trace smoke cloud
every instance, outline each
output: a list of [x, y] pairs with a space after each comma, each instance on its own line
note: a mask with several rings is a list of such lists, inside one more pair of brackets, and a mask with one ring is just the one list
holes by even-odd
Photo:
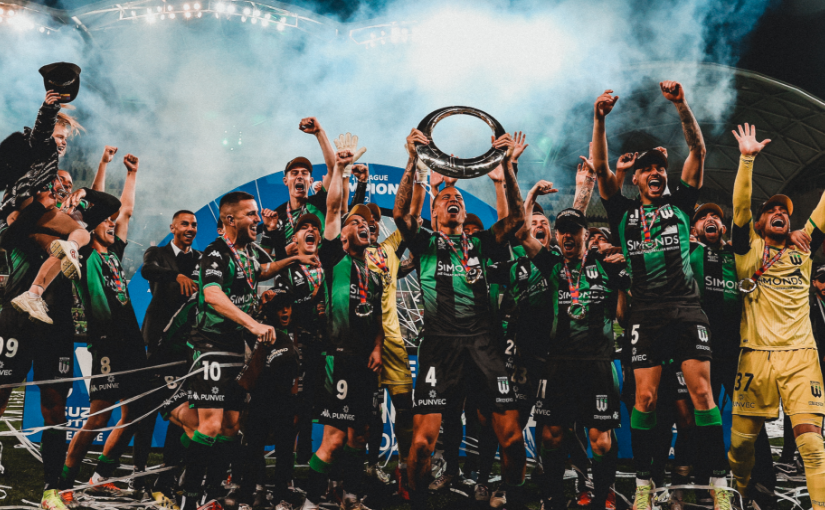
[[[74, 105], [88, 132], [72, 140], [63, 168], [96, 167], [104, 144], [119, 146], [118, 158], [130, 152], [141, 157], [135, 225], [145, 225], [143, 239], [160, 239], [171, 212], [181, 208], [197, 209], [217, 195], [254, 178], [282, 170], [287, 161], [301, 154], [321, 164], [321, 153], [314, 138], [297, 130], [301, 117], [317, 116], [331, 139], [349, 130], [369, 149], [363, 161], [400, 166], [405, 165], [404, 138], [429, 111], [457, 103], [483, 109], [498, 119], [510, 131], [522, 129], [531, 145], [524, 156], [519, 177], [523, 190], [542, 177], [564, 185], [572, 182], [571, 161], [586, 149], [590, 135], [593, 100], [608, 87], [621, 97], [610, 131], [621, 132], [657, 125], [661, 116], [672, 122], [673, 108], [656, 92], [655, 83], [669, 78], [683, 81], [696, 116], [708, 123], [724, 121], [735, 98], [729, 72], [710, 73], [695, 64], [708, 62], [735, 66], [743, 40], [765, 10], [768, 0], [676, 0], [403, 2], [399, 0], [359, 8], [345, 21], [327, 20], [328, 30], [303, 31], [215, 18], [115, 22], [104, 30], [92, 30], [92, 41], [70, 25], [51, 35], [0, 27], [0, 134], [4, 136], [32, 124], [44, 94], [39, 66], [61, 60], [78, 63], [83, 68], [81, 92]], [[489, 148], [489, 129], [477, 119], [453, 116], [437, 127], [434, 138], [443, 151], [471, 157]], [[406, 28], [405, 37], [368, 47], [351, 40], [349, 30], [369, 26], [374, 19]], [[493, 193], [487, 179], [476, 179], [465, 186], [489, 201]], [[110, 167], [110, 180], [122, 180], [125, 172], [118, 159]], [[378, 41], [387, 27], [372, 30]]]

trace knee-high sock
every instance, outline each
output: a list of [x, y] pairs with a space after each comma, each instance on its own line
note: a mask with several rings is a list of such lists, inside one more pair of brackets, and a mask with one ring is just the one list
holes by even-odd
[[412, 442], [413, 424], [413, 416], [411, 406], [411, 395], [408, 393], [395, 396], [392, 401], [395, 408], [395, 416], [394, 431], [398, 443], [399, 457], [399, 464], [406, 465], [406, 458], [409, 452]]
[[442, 424], [443, 434], [441, 437], [442, 441], [442, 447], [444, 451], [444, 457], [447, 463], [446, 470], [446, 474], [455, 475], [459, 475], [459, 460], [461, 443], [463, 438], [463, 426], [461, 422], [461, 408], [456, 407], [443, 414]]
[[540, 484], [540, 492], [542, 499], [551, 498], [558, 498], [563, 499], [564, 492], [563, 483], [566, 457], [564, 448], [561, 446], [554, 448], [541, 447], [541, 455], [544, 468], [545, 478], [544, 483]]
[[325, 462], [313, 454], [309, 462], [309, 473], [306, 499], [317, 505], [320, 500], [322, 495], [326, 492], [329, 479], [328, 474], [332, 464]]
[[355, 494], [360, 497], [363, 493], [364, 464], [366, 453], [364, 449], [353, 448], [345, 444], [342, 459], [344, 489], [347, 493]]
[[276, 466], [274, 470], [274, 486], [273, 495], [276, 502], [283, 500], [288, 500], [290, 494], [288, 489], [289, 483], [293, 476], [294, 468], [294, 458], [293, 451], [296, 434], [296, 429], [291, 420], [291, 415], [287, 419], [276, 425], [280, 425], [276, 430], [275, 444], [276, 458]]
[[586, 445], [588, 441], [585, 429], [581, 426], [577, 424], [569, 431], [573, 434], [566, 434], [567, 441], [563, 444], [563, 448], [569, 455], [570, 461], [576, 468], [578, 491], [580, 492], [588, 490], [591, 483], [586, 474], [590, 465], [586, 449]]
[[694, 463], [694, 446], [695, 426], [678, 427], [674, 454], [672, 480], [674, 485], [679, 485], [689, 483], [689, 478], [690, 468]]
[[731, 445], [728, 455], [728, 461], [736, 483], [736, 488], [740, 493], [744, 493], [748, 484], [755, 459], [754, 454], [754, 446], [759, 431], [762, 427], [762, 421], [755, 422], [755, 421], [734, 415], [731, 436]]
[[597, 509], [605, 508], [607, 496], [611, 488], [615, 482], [618, 454], [617, 438], [613, 432], [611, 432], [611, 448], [604, 456], [593, 453], [593, 460], [592, 464], [594, 488], [594, 498], [590, 508]]
[[805, 467], [805, 473], [807, 486], [814, 509], [820, 509], [825, 508], [825, 445], [823, 445], [823, 439], [822, 434], [811, 432], [801, 434], [794, 439]]
[[373, 416], [370, 422], [368, 444], [367, 442], [368, 454], [368, 461], [371, 466], [379, 462], [380, 449], [383, 437], [383, 410], [380, 406], [375, 416]]
[[[178, 466], [183, 463], [184, 455], [186, 450], [181, 439], [185, 435], [187, 444], [191, 441], [184, 433], [182, 428], [172, 423], [168, 423], [163, 449], [163, 458], [165, 466]], [[169, 470], [161, 473], [156, 480], [154, 486], [156, 490], [168, 491], [174, 484], [175, 474], [176, 470]]]
[[207, 464], [211, 455], [215, 442], [215, 438], [208, 436], [196, 431], [186, 450], [186, 474], [183, 483], [183, 490], [184, 494], [181, 506], [181, 510], [189, 510], [196, 509], [199, 505], [200, 496], [204, 477], [207, 470]]
[[213, 451], [209, 458], [206, 479], [206, 487], [209, 497], [212, 497], [213, 491], [220, 490], [222, 482], [226, 479], [228, 470], [233, 454], [233, 449], [237, 448], [236, 436], [229, 437], [219, 434], [215, 439], [213, 447]]
[[133, 453], [133, 462], [136, 470], [140, 471], [145, 470], [151, 448], [152, 438], [155, 426], [155, 415], [144, 418], [135, 425]]
[[488, 423], [486, 427], [482, 427], [479, 440], [479, 475], [478, 482], [487, 485], [489, 482], [490, 475], [498, 446], [498, 440], [490, 423]]
[[67, 449], [65, 432], [52, 429], [48, 429], [42, 432], [41, 445], [41, 452], [43, 463], [45, 490], [57, 489], [59, 486], [59, 481], [64, 460], [66, 456]]
[[655, 439], [655, 429], [657, 422], [656, 411], [646, 412], [640, 411], [634, 407], [631, 416], [631, 439], [633, 454], [634, 464], [637, 480], [650, 480], [652, 476], [651, 469], [653, 456], [652, 449]]
[[724, 435], [723, 435], [721, 414], [718, 407], [707, 410], [694, 410], [696, 426], [695, 436], [697, 443], [703, 446], [703, 454], [696, 459], [696, 479], [698, 484], [705, 484], [709, 483], [713, 485], [726, 484], [725, 480], [728, 470], [728, 464], [725, 454]]
[[796, 451], [796, 445], [790, 415], [784, 415], [783, 428], [783, 449], [780, 458], [780, 462], [788, 463], [793, 462]]

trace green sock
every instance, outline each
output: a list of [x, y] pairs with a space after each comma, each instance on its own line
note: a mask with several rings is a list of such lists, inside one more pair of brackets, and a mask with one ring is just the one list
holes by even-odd
[[317, 455], [313, 454], [309, 462], [309, 466], [311, 470], [324, 474], [328, 473], [333, 463], [328, 463], [320, 459]]
[[722, 418], [718, 406], [712, 409], [706, 410], [694, 410], [695, 422], [698, 427], [707, 426], [722, 425]]
[[192, 439], [186, 434], [185, 433], [181, 435], [180, 440], [181, 445], [185, 448], [189, 448], [190, 444], [192, 443]]
[[195, 431], [193, 437], [191, 441], [196, 442], [202, 444], [206, 446], [213, 446], [217, 439], [203, 434], [199, 431]]

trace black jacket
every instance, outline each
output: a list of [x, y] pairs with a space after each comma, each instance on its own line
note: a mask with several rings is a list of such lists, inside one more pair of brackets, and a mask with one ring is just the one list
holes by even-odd
[[[180, 286], [176, 280], [177, 276], [181, 274], [171, 242], [163, 247], [150, 247], [144, 254], [144, 261], [140, 274], [149, 282], [152, 298], [145, 315], [142, 330], [144, 341], [148, 348], [150, 354], [154, 351], [160, 340], [163, 330], [174, 314], [188, 298], [180, 293]], [[197, 281], [198, 277], [198, 264], [195, 264], [194, 270], [185, 276]], [[200, 261], [203, 252], [192, 249], [196, 262]]]
[[33, 195], [56, 177], [58, 169], [58, 155], [56, 142], [52, 137], [60, 108], [60, 104], [49, 105], [44, 103], [39, 110], [34, 129], [26, 127], [23, 132], [13, 133], [0, 144], [0, 189], [7, 189], [0, 208], [0, 228], [4, 227], [7, 216], [19, 206], [20, 202]]

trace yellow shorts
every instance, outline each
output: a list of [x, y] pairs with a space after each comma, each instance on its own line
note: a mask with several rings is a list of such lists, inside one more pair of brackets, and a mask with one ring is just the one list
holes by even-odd
[[823, 380], [817, 349], [802, 349], [782, 351], [764, 351], [744, 349], [740, 355], [737, 374], [735, 379], [733, 403], [733, 414], [744, 416], [758, 416], [770, 419], [779, 417], [779, 407], [781, 398], [784, 413], [790, 415], [804, 413], [821, 415], [825, 414], [825, 399], [823, 395]]
[[389, 389], [389, 394], [394, 395], [405, 393], [412, 392], [412, 379], [409, 361], [404, 341], [400, 338], [385, 337], [382, 352], [382, 360], [383, 364], [380, 377], [380, 385]]

